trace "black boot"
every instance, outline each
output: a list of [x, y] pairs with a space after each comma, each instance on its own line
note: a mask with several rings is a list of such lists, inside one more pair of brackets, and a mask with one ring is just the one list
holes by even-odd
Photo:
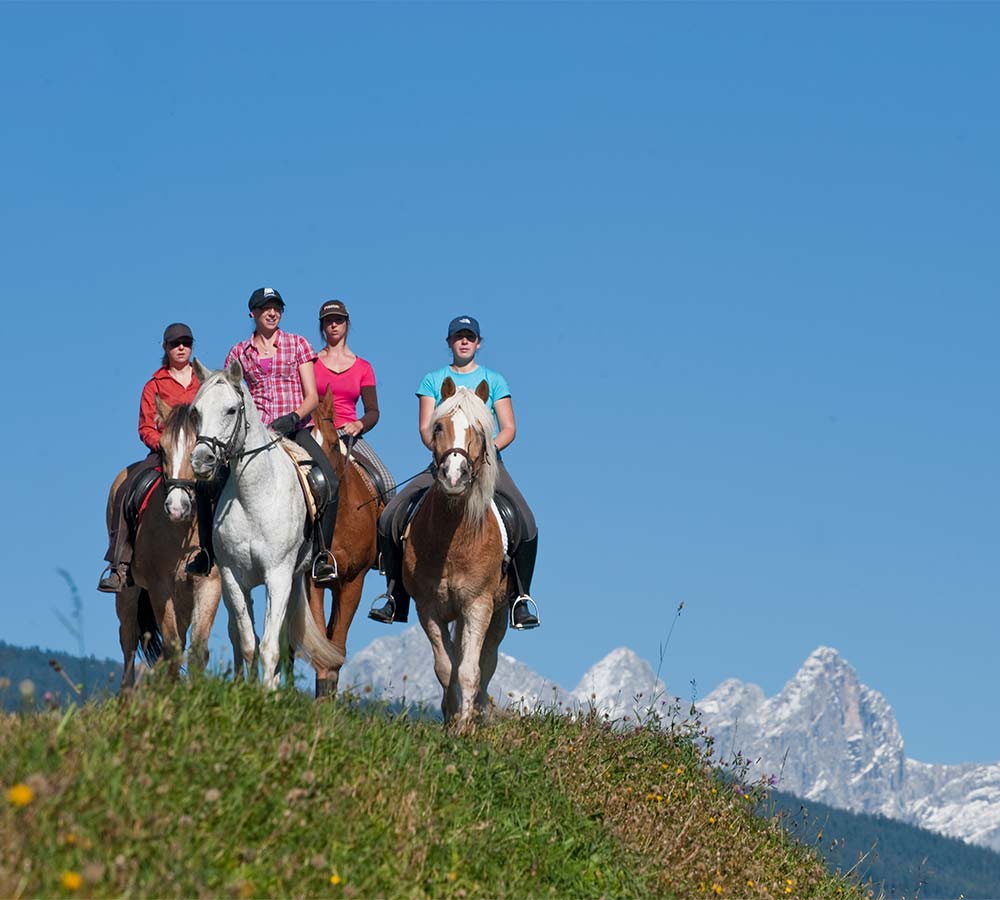
[[[312, 570], [313, 581], [318, 585], [332, 585], [338, 580], [338, 573], [336, 560], [329, 548], [332, 544], [332, 540], [338, 509], [338, 498], [335, 494], [332, 499], [328, 502], [317, 522], [314, 534], [314, 552]], [[330, 540], [326, 541], [326, 535], [330, 535]]]
[[185, 573], [197, 576], [208, 576], [214, 564], [213, 535], [214, 501], [217, 497], [217, 488], [215, 484], [210, 482], [198, 482], [195, 488], [195, 495], [199, 540], [201, 545], [194, 555], [185, 566]]
[[[370, 619], [385, 624], [397, 622], [407, 623], [410, 599], [402, 584], [402, 557], [401, 550], [392, 539], [379, 533], [379, 542], [382, 564], [387, 580], [387, 591], [376, 598], [368, 614]], [[385, 603], [377, 609], [374, 604], [383, 599]]]
[[537, 552], [537, 533], [534, 538], [521, 542], [516, 549], [513, 558], [518, 594], [510, 603], [510, 626], [516, 630], [529, 630], [540, 626], [540, 620], [537, 614], [537, 606], [529, 594]]

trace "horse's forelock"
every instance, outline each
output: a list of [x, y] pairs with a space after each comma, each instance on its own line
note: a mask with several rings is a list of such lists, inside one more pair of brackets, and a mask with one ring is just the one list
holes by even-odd
[[192, 435], [196, 435], [196, 414], [191, 404], [181, 404], [174, 407], [164, 424], [161, 440], [165, 440], [172, 446], [176, 443], [179, 437], [188, 432]]
[[440, 404], [436, 409], [432, 418], [432, 424], [443, 418], [452, 417], [456, 411], [461, 410], [474, 428], [481, 433], [484, 443], [485, 460], [471, 489], [471, 494], [468, 501], [468, 515], [475, 521], [484, 521], [493, 499], [497, 475], [496, 452], [493, 436], [494, 423], [492, 414], [481, 399], [472, 391], [465, 387], [460, 387], [455, 394]]

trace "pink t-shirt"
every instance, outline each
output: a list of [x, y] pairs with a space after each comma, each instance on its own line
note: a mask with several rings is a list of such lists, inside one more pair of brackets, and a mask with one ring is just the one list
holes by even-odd
[[322, 397], [329, 387], [332, 391], [334, 400], [334, 425], [338, 427], [358, 419], [357, 410], [357, 402], [360, 396], [362, 387], [376, 385], [374, 370], [369, 362], [358, 356], [347, 370], [338, 374], [330, 370], [318, 357], [314, 364], [318, 395]]

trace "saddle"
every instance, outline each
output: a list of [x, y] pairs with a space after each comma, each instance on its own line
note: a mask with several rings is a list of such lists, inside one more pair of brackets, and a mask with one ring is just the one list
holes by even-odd
[[[310, 524], [315, 522], [319, 511], [330, 500], [325, 496], [325, 492], [315, 481], [313, 470], [319, 468], [308, 452], [298, 444], [291, 440], [283, 438], [279, 444], [296, 465], [296, 470], [307, 508], [307, 519]], [[324, 479], [322, 488], [328, 488]], [[322, 494], [317, 498], [318, 493]]]
[[[505, 554], [504, 563], [505, 570], [521, 541], [526, 529], [526, 525], [511, 498], [499, 491], [494, 491], [493, 508], [499, 520], [503, 534]], [[400, 544], [407, 538], [410, 525], [430, 488], [414, 493], [407, 504], [400, 506], [391, 524], [391, 535], [395, 543]]]
[[124, 500], [124, 508], [126, 521], [130, 534], [134, 538], [151, 494], [161, 479], [161, 472], [159, 467], [144, 470], [128, 484]]
[[389, 493], [389, 487], [385, 482], [382, 475], [370, 461], [360, 455], [356, 456], [352, 454], [349, 459], [360, 471], [362, 475], [366, 478], [380, 499], [385, 503]]

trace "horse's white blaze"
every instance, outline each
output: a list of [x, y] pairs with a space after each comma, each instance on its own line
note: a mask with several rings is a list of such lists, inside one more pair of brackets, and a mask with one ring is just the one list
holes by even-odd
[[[167, 492], [165, 499], [165, 510], [171, 520], [178, 521], [189, 518], [192, 513], [192, 505], [187, 492], [175, 486]], [[187, 455], [188, 436], [185, 430], [178, 435], [176, 444], [173, 449], [169, 478], [180, 479], [182, 465]]]
[[[449, 454], [445, 459], [443, 467], [445, 476], [449, 485], [457, 487], [468, 470], [467, 460], [461, 454]], [[471, 423], [463, 410], [458, 409], [452, 417], [454, 435], [451, 448], [465, 450], [466, 446], [466, 435]]]

